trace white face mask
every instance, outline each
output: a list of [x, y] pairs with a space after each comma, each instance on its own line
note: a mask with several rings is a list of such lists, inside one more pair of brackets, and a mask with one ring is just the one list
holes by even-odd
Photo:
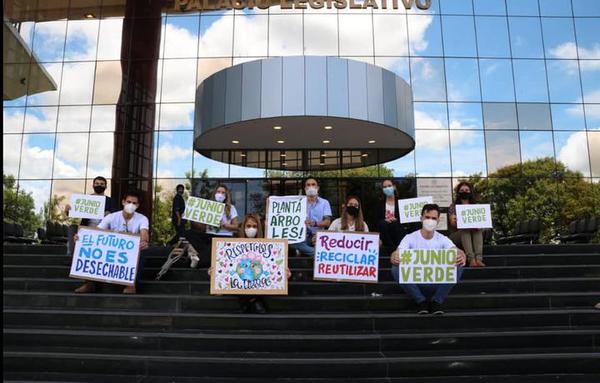
[[428, 231], [434, 231], [437, 227], [438, 223], [436, 220], [430, 219], [425, 219], [422, 223], [423, 228]]
[[137, 207], [135, 204], [131, 203], [124, 205], [124, 211], [129, 214], [133, 214], [136, 211]]
[[247, 228], [245, 228], [245, 233], [247, 238], [255, 238], [257, 234], [257, 228], [249, 227]]
[[318, 188], [316, 187], [309, 187], [305, 189], [305, 191], [307, 196], [316, 196], [318, 193]]
[[216, 193], [215, 195], [215, 199], [217, 202], [221, 202], [225, 201], [226, 197], [227, 196], [223, 193]]

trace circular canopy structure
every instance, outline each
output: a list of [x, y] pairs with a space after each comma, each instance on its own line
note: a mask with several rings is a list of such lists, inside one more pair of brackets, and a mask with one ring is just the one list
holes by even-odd
[[367, 166], [394, 160], [414, 150], [414, 120], [411, 88], [405, 81], [388, 70], [366, 63], [334, 57], [294, 56], [253, 61], [230, 67], [213, 74], [200, 84], [196, 93], [194, 148], [203, 155], [213, 159], [237, 165], [284, 170], [321, 170]]

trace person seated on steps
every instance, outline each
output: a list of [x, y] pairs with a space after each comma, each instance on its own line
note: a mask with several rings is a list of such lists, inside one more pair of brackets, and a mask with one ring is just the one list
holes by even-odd
[[[140, 281], [145, 257], [145, 251], [149, 245], [149, 222], [147, 217], [142, 214], [136, 212], [140, 205], [140, 195], [135, 191], [129, 191], [124, 194], [121, 202], [123, 209], [105, 216], [97, 226], [97, 228], [121, 233], [140, 234], [140, 252], [136, 277], [136, 284]], [[92, 281], [87, 281], [74, 291], [77, 293], [88, 293], [95, 292], [96, 288], [96, 283]], [[123, 292], [125, 294], [136, 294], [136, 286], [126, 286]], [[78, 242], [79, 238], [76, 233], [73, 239]]]
[[[392, 269], [391, 271], [395, 281], [399, 281], [399, 266], [401, 262], [400, 254], [403, 250], [416, 249], [432, 249], [436, 250], [447, 249], [457, 249], [458, 253], [456, 260], [457, 272], [457, 282], [460, 278], [465, 264], [465, 255], [463, 251], [457, 248], [449, 238], [437, 232], [436, 229], [439, 219], [440, 212], [438, 204], [427, 204], [422, 207], [421, 218], [422, 228], [405, 236], [400, 243], [397, 250], [394, 251], [391, 256]], [[418, 307], [417, 313], [421, 315], [430, 313], [436, 315], [444, 315], [443, 304], [455, 284], [400, 284], [401, 288], [411, 297]]]
[[361, 207], [360, 199], [356, 196], [350, 195], [346, 199], [341, 217], [334, 220], [329, 227], [329, 231], [349, 231], [370, 232], [367, 224], [364, 220], [363, 213]]
[[465, 251], [469, 267], [486, 267], [482, 260], [483, 256], [483, 229], [457, 229], [456, 205], [463, 204], [473, 204], [477, 203], [474, 198], [472, 185], [464, 181], [458, 184], [455, 202], [449, 206], [448, 213], [451, 232], [449, 236], [454, 243]]
[[[261, 220], [259, 216], [255, 214], [248, 214], [244, 217], [239, 234], [238, 238], [264, 238], [264, 232], [261, 224]], [[261, 296], [255, 296], [247, 295], [238, 297], [241, 312], [247, 313], [253, 312], [259, 314], [264, 314], [267, 312], [267, 308]], [[291, 276], [291, 273], [288, 267], [286, 269], [286, 276], [288, 280]], [[209, 277], [213, 271], [213, 267], [209, 267], [208, 271]]]

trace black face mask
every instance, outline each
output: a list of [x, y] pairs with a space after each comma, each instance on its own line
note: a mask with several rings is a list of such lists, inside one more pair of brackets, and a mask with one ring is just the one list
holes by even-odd
[[177, 190], [177, 194], [182, 195], [183, 195], [184, 191], [182, 190]]
[[96, 194], [102, 194], [106, 189], [106, 187], [102, 186], [94, 186], [93, 188]]
[[353, 217], [357, 217], [359, 213], [359, 208], [354, 206], [348, 206], [346, 209], [347, 213]]
[[459, 192], [458, 195], [461, 200], [470, 200], [472, 197], [472, 193], [468, 192]]

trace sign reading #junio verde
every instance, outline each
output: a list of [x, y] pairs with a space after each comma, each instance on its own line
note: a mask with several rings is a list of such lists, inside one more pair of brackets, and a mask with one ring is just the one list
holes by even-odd
[[238, 295], [242, 294], [263, 295], [287, 295], [287, 278], [286, 274], [287, 262], [287, 252], [288, 244], [287, 240], [277, 239], [261, 239], [213, 238], [212, 251], [211, 294], [231, 294]]
[[70, 273], [70, 277], [131, 286], [135, 284], [139, 254], [139, 247], [140, 239], [139, 235], [119, 233], [98, 229], [89, 228], [85, 226], [81, 226], [78, 231], [79, 239], [76, 243]]
[[460, 229], [469, 229], [488, 228], [492, 228], [492, 221], [490, 205], [488, 204], [456, 204], [457, 228]]
[[378, 283], [379, 233], [348, 232], [318, 231], [316, 235], [314, 270], [314, 280], [361, 282]]
[[430, 249], [411, 249], [409, 250], [400, 250], [399, 279], [399, 284], [426, 284], [457, 283], [457, 269], [455, 265], [457, 254], [457, 249], [436, 250]]
[[186, 202], [186, 207], [182, 218], [184, 219], [201, 223], [216, 227], [220, 227], [222, 217], [225, 210], [225, 204], [215, 201], [190, 196]]
[[104, 196], [76, 194], [72, 194], [70, 200], [71, 209], [69, 212], [69, 218], [75, 218], [100, 219], [104, 217], [106, 197]]
[[307, 215], [307, 200], [305, 196], [287, 196], [281, 197], [273, 196], [268, 198], [268, 203], [266, 225], [266, 237], [275, 239], [279, 238], [286, 239], [292, 244], [303, 242], [306, 237], [306, 227], [305, 222]]
[[403, 223], [419, 222], [421, 215], [421, 211], [424, 205], [433, 203], [433, 199], [430, 195], [425, 197], [421, 197], [406, 199], [402, 199], [398, 200], [398, 205], [400, 218], [400, 222]]

